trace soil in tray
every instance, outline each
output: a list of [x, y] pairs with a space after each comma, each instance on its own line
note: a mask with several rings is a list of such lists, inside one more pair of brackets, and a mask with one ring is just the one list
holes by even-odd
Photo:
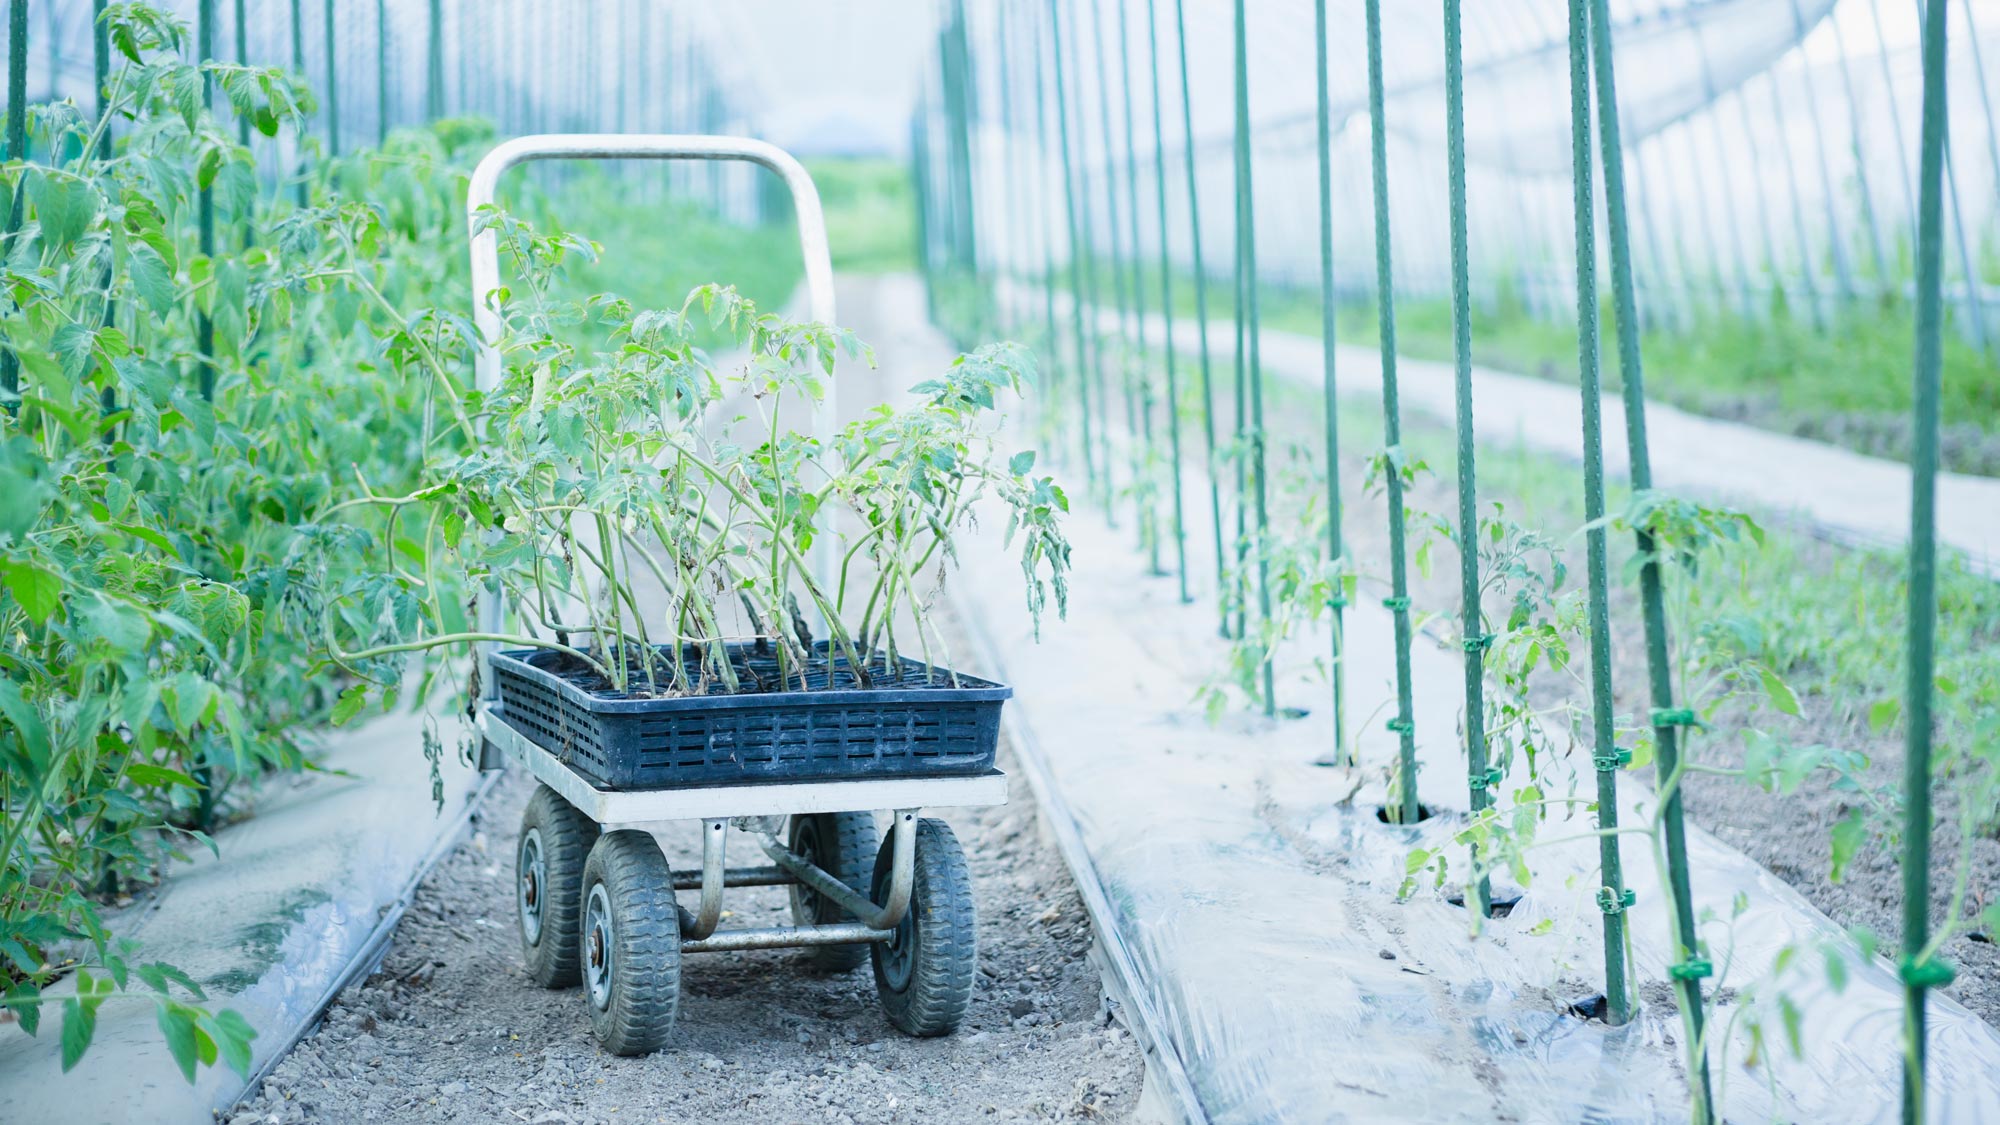
[[782, 680], [775, 646], [745, 643], [729, 645], [730, 662], [739, 682], [735, 692], [709, 669], [704, 674], [701, 653], [692, 646], [684, 646], [679, 657], [691, 690], [673, 689], [675, 658], [671, 649], [660, 645], [650, 676], [637, 654], [627, 661], [627, 689], [618, 691], [599, 670], [567, 653], [547, 649], [523, 657], [524, 661], [598, 698], [610, 700], [766, 694], [785, 692], [843, 690], [946, 690], [996, 687], [994, 683], [908, 658], [899, 658], [893, 666], [882, 652], [871, 655], [865, 663], [866, 683], [841, 653], [828, 658], [828, 645], [821, 641], [804, 671], [791, 667]]

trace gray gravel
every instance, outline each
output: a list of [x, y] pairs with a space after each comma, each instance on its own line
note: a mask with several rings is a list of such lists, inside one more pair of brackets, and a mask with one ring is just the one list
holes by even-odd
[[[376, 974], [341, 995], [319, 1030], [302, 1043], [227, 1122], [527, 1122], [932, 1122], [1133, 1118], [1140, 1100], [1142, 1058], [1130, 1034], [1106, 1016], [1098, 975], [1086, 957], [1093, 935], [1067, 871], [1041, 832], [1031, 794], [1017, 781], [1012, 803], [999, 809], [943, 811], [969, 854], [978, 902], [981, 976], [967, 1024], [952, 1038], [913, 1041], [893, 1029], [879, 1012], [869, 968], [830, 976], [811, 971], [798, 951], [691, 955], [684, 963], [681, 1015], [668, 1051], [637, 1060], [609, 1056], [592, 1040], [580, 990], [542, 991], [527, 981], [515, 924], [512, 871], [515, 829], [533, 783], [517, 775], [496, 790], [472, 839], [441, 864], [421, 889]], [[784, 888], [731, 890], [726, 925], [772, 925], [788, 918]], [[694, 831], [669, 857], [678, 870], [698, 866]], [[732, 858], [745, 863], [749, 838], [733, 833]]]

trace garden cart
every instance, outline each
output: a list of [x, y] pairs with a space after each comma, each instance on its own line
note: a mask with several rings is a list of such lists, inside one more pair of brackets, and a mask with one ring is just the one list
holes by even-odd
[[[920, 816], [923, 808], [1004, 804], [1007, 778], [993, 764], [1004, 686], [894, 658], [870, 658], [859, 674], [822, 642], [795, 690], [702, 690], [673, 694], [595, 691], [558, 650], [482, 648], [476, 717], [483, 769], [513, 763], [539, 782], [524, 816], [516, 854], [518, 919], [529, 975], [544, 988], [583, 985], [593, 1027], [605, 1049], [624, 1056], [661, 1049], [677, 1012], [681, 957], [688, 953], [801, 946], [822, 970], [852, 970], [869, 959], [889, 1021], [913, 1036], [941, 1035], [956, 1029], [971, 998], [977, 941], [970, 882], [964, 855], [946, 823]], [[790, 190], [798, 222], [813, 321], [834, 323], [831, 265], [817, 192], [802, 166], [774, 146], [748, 139], [665, 135], [547, 135], [510, 140], [481, 160], [469, 186], [479, 388], [491, 389], [500, 379], [500, 312], [489, 300], [500, 284], [495, 233], [479, 221], [504, 170], [529, 160], [634, 158], [749, 161], [780, 175]], [[792, 926], [721, 929], [726, 888], [789, 886]], [[672, 872], [659, 841], [668, 829], [692, 821], [701, 825], [700, 872]], [[728, 645], [727, 657], [746, 680], [773, 683], [762, 642]], [[728, 867], [724, 849], [732, 828], [752, 835], [767, 863]], [[499, 599], [486, 595], [479, 608], [482, 629], [499, 633]], [[830, 396], [814, 419], [822, 440], [832, 435]], [[692, 912], [676, 900], [681, 890], [699, 892]], [[823, 547], [813, 565], [822, 569], [832, 557]], [[793, 684], [780, 669], [776, 687]]]

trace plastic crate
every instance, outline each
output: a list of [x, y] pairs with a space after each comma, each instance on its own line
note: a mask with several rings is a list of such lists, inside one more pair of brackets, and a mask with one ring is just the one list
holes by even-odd
[[[993, 768], [1001, 707], [1012, 688], [975, 678], [934, 667], [927, 685], [922, 663], [903, 659], [892, 676], [879, 655], [869, 666], [875, 687], [853, 687], [843, 661], [827, 663], [823, 646], [806, 674], [811, 690], [729, 691], [712, 682], [707, 694], [668, 697], [586, 690], [591, 673], [564, 667], [571, 662], [552, 650], [497, 651], [490, 661], [500, 700], [500, 717], [599, 788], [627, 790], [784, 781], [979, 774]], [[747, 644], [729, 650], [742, 681], [775, 685], [776, 659]]]

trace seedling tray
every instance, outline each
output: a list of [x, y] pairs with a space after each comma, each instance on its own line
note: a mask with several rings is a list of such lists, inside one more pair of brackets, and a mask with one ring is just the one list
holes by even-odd
[[[730, 646], [731, 660], [745, 689], [733, 693], [711, 681], [705, 694], [651, 695], [639, 675], [624, 694], [603, 688], [595, 672], [554, 650], [496, 651], [491, 662], [503, 719], [600, 789], [635, 790], [783, 781], [970, 775], [993, 769], [1001, 705], [1012, 693], [1009, 687], [932, 666], [928, 676], [922, 663], [904, 658], [891, 667], [879, 654], [868, 663], [872, 686], [861, 688], [843, 659], [828, 660], [823, 644], [806, 672], [806, 691], [794, 673], [786, 690], [778, 690], [776, 659], [768, 652], [749, 644]], [[696, 666], [693, 653], [682, 654], [689, 668]]]

